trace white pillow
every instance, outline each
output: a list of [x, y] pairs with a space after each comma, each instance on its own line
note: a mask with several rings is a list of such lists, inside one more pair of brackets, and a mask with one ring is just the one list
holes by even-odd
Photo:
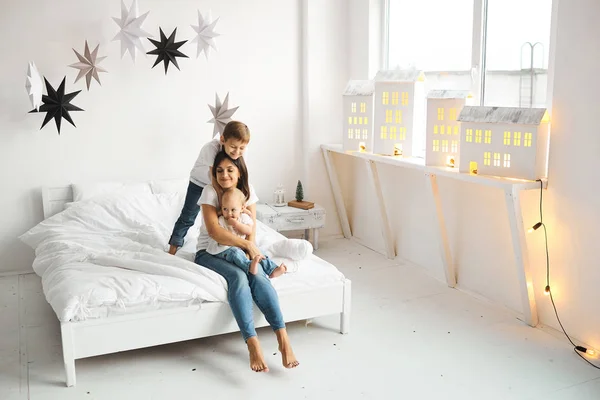
[[121, 182], [96, 182], [92, 183], [72, 184], [73, 196], [73, 201], [76, 202], [90, 199], [91, 198], [117, 191], [126, 191], [127, 193], [152, 194], [149, 184], [147, 182], [137, 183], [130, 183], [126, 184]]
[[168, 179], [152, 181], [149, 182], [151, 190], [153, 194], [163, 194], [186, 193], [190, 181], [187, 177], [182, 179]]

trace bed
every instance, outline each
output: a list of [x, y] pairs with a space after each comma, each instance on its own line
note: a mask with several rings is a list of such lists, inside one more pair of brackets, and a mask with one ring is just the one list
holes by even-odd
[[[175, 257], [167, 254], [165, 248], [172, 226], [179, 213], [185, 192], [185, 181], [153, 181], [133, 184], [120, 183], [77, 185], [42, 188], [44, 220], [19, 238], [35, 250], [34, 271], [41, 277], [45, 297], [59, 318], [67, 387], [76, 385], [75, 360], [84, 358], [239, 331], [226, 300], [226, 283], [220, 275], [193, 263], [198, 224], [191, 228], [184, 245]], [[334, 266], [314, 255], [300, 262], [296, 272], [286, 274], [272, 281], [278, 293], [285, 321], [289, 322], [336, 314], [340, 314], [340, 332], [345, 335], [349, 331], [351, 298], [351, 282]], [[257, 243], [261, 248], [284, 237], [257, 220]], [[255, 306], [256, 328], [269, 325]]]

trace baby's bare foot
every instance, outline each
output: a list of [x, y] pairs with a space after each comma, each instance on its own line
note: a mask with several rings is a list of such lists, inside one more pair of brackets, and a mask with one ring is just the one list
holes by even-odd
[[247, 346], [249, 351], [250, 365], [252, 370], [256, 372], [268, 372], [269, 369], [266, 363], [258, 340], [256, 336], [251, 338], [247, 342]]
[[261, 256], [257, 256], [253, 258], [249, 269], [249, 273], [253, 275], [256, 275], [258, 271], [258, 265], [261, 260]]
[[297, 367], [299, 364], [292, 350], [291, 346], [288, 341], [284, 344], [279, 346], [279, 351], [281, 352], [282, 356], [282, 362], [283, 366], [289, 369]]
[[282, 263], [282, 264], [273, 271], [269, 277], [272, 278], [274, 278], [284, 274], [287, 270], [287, 269], [286, 265]]

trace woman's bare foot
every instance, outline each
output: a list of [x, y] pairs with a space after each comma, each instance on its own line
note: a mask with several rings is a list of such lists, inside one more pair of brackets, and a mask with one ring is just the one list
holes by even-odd
[[253, 275], [256, 275], [258, 271], [258, 265], [262, 258], [260, 257], [262, 256], [257, 256], [252, 259], [251, 264], [249, 268], [249, 273]]
[[253, 336], [246, 341], [249, 353], [250, 362], [250, 366], [253, 371], [258, 372], [268, 372], [269, 370], [264, 358], [260, 344], [257, 337]]
[[282, 362], [283, 366], [289, 369], [297, 367], [299, 364], [294, 354], [285, 328], [283, 328], [276, 331], [277, 338], [279, 345], [279, 350], [282, 355]]
[[170, 247], [168, 253], [172, 255], [175, 255], [178, 249], [178, 247], [173, 245], [170, 245]]
[[284, 274], [287, 270], [287, 269], [286, 265], [282, 263], [281, 265], [274, 270], [273, 271], [269, 277], [270, 278], [274, 278]]

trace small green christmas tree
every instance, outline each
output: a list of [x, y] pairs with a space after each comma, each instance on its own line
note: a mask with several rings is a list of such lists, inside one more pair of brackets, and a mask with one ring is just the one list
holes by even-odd
[[296, 191], [295, 199], [299, 202], [303, 201], [304, 196], [303, 192], [303, 188], [301, 183], [299, 179], [298, 181]]

